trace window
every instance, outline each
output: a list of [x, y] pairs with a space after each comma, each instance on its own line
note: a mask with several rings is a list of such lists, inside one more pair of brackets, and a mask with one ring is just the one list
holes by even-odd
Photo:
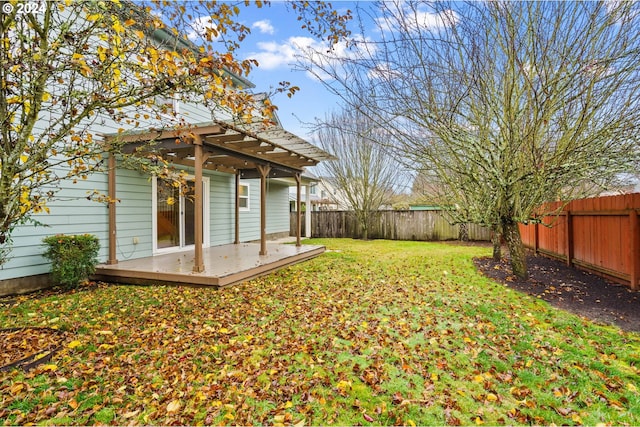
[[239, 206], [241, 211], [249, 211], [250, 209], [250, 199], [249, 184], [240, 184], [239, 187]]

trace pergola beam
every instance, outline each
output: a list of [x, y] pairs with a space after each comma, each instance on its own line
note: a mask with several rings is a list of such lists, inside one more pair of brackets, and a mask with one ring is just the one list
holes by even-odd
[[109, 135], [105, 137], [105, 141], [113, 145], [133, 143], [144, 143], [152, 141], [186, 138], [190, 137], [208, 135], [223, 135], [227, 132], [222, 126], [216, 124], [207, 126], [191, 127], [187, 127], [183, 129], [163, 130], [154, 130], [137, 133], [125, 133], [113, 135]]
[[276, 149], [277, 148], [272, 146], [266, 145], [260, 145], [258, 146], [242, 148], [244, 149], [242, 150], [251, 153], [262, 153], [260, 154], [268, 153]]
[[249, 148], [253, 148], [261, 146], [262, 143], [259, 141], [242, 139], [244, 140], [234, 141], [229, 141], [224, 143], [223, 145], [225, 146], [232, 147], [235, 149], [239, 149], [243, 150]]
[[242, 134], [225, 134], [223, 135], [209, 135], [205, 136], [205, 142], [208, 142], [216, 144], [236, 143], [240, 143], [245, 140], [246, 136]]

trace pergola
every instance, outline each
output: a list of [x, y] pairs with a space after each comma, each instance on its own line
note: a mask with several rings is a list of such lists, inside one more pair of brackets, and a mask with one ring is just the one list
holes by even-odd
[[[153, 153], [161, 156], [170, 163], [194, 168], [194, 196], [195, 256], [193, 272], [204, 272], [202, 231], [203, 227], [202, 200], [203, 170], [213, 170], [235, 175], [235, 244], [239, 243], [239, 217], [240, 203], [239, 190], [241, 178], [260, 178], [260, 255], [266, 255], [266, 178], [293, 177], [297, 185], [297, 208], [298, 222], [295, 245], [300, 246], [301, 228], [301, 175], [305, 167], [315, 165], [322, 161], [336, 158], [279, 126], [264, 127], [261, 123], [242, 127], [228, 122], [216, 121], [192, 125], [177, 129], [148, 130], [139, 132], [105, 135], [105, 144], [122, 146], [122, 152], [149, 155], [153, 146]], [[109, 157], [108, 191], [109, 199], [109, 256], [107, 264], [116, 264], [116, 159], [113, 153]]]

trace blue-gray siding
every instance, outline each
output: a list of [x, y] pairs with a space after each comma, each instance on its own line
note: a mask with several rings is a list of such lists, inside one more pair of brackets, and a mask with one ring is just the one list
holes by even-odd
[[[54, 203], [50, 204], [50, 214], [36, 215], [37, 220], [48, 226], [19, 226], [14, 233], [14, 245], [10, 260], [0, 271], [0, 280], [40, 274], [49, 272], [49, 265], [41, 255], [44, 249], [41, 239], [52, 234], [75, 234], [90, 233], [99, 237], [101, 245], [99, 260], [105, 262], [108, 254], [108, 210], [107, 205], [87, 200], [87, 192], [96, 190], [107, 193], [107, 174], [94, 174], [87, 180], [65, 186]], [[152, 182], [150, 177], [133, 170], [118, 169], [116, 174], [117, 188], [117, 236], [116, 257], [122, 260], [151, 256], [153, 252], [152, 208]], [[212, 246], [232, 243], [234, 239], [235, 179], [233, 175], [207, 171], [204, 175], [209, 178], [210, 242]], [[288, 203], [288, 184], [270, 180], [267, 187], [267, 233], [287, 232], [289, 228]], [[240, 212], [240, 236], [241, 242], [260, 239], [260, 180], [242, 180], [250, 186], [250, 210]]]

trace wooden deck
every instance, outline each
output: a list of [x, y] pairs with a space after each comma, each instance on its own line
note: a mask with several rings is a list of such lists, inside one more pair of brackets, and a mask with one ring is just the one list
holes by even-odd
[[232, 285], [269, 273], [281, 268], [318, 256], [325, 251], [325, 247], [317, 245], [303, 245], [299, 247], [289, 244], [267, 243], [267, 255], [259, 255], [260, 243], [242, 243], [217, 246], [203, 249], [205, 272], [193, 273], [194, 253], [193, 249], [132, 260], [121, 261], [114, 265], [101, 264], [96, 267], [95, 279], [104, 281], [137, 284], [183, 284], [204, 286], [221, 287]]

